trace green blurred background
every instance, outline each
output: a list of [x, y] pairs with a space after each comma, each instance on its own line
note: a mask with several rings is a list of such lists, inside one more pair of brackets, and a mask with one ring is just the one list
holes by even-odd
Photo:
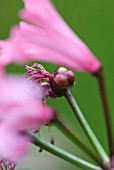
[[[114, 69], [113, 62], [114, 64], [114, 1], [112, 0], [63, 0], [53, 0], [53, 2], [60, 13], [73, 30], [77, 33], [82, 40], [87, 44], [104, 66], [107, 90], [109, 101], [110, 108], [112, 116], [112, 122], [114, 118], [113, 112], [114, 106], [114, 83], [113, 79]], [[80, 73], [76, 72], [76, 83], [73, 89], [73, 93], [79, 104], [85, 116], [95, 133], [101, 143], [107, 152], [108, 153], [105, 127], [102, 108], [98, 90], [97, 82], [95, 78], [87, 73]], [[37, 150], [33, 147], [30, 151], [31, 154], [25, 158], [23, 160], [17, 168], [18, 170], [27, 169], [37, 170], [38, 169], [43, 170], [47, 169], [51, 170], [56, 169], [69, 169], [73, 170], [78, 168], [64, 161], [59, 159], [48, 153], [44, 152], [39, 154]], [[21, 0], [0, 0], [0, 39], [4, 39], [8, 37], [11, 27], [19, 22], [18, 13], [19, 9], [23, 8], [23, 4]], [[90, 145], [88, 141], [78, 123], [75, 119], [73, 114], [70, 108], [64, 98], [60, 98], [56, 99], [49, 99], [48, 104], [59, 111], [62, 118], [69, 127], [71, 127], [72, 131], [77, 132], [88, 145], [90, 148]], [[51, 128], [53, 136], [54, 134], [56, 145], [57, 145], [83, 158], [92, 162], [83, 152], [74, 145], [61, 133], [55, 128]], [[17, 66], [12, 64], [7, 67], [7, 72], [12, 73], [25, 73], [25, 66]], [[52, 73], [57, 66], [52, 64], [40, 62], [46, 69]], [[47, 133], [47, 128], [44, 128], [41, 133], [42, 137], [49, 136]]]

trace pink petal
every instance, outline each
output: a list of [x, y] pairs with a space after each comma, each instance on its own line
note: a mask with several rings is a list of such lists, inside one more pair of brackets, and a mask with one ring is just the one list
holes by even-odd
[[52, 4], [50, 0], [24, 0], [25, 8], [20, 12], [21, 17], [28, 22], [21, 22], [19, 26], [11, 32], [11, 37], [7, 40], [0, 43], [1, 50], [0, 51], [2, 57], [0, 59], [0, 63], [4, 66], [12, 62], [20, 63], [24, 63], [36, 60], [46, 61], [65, 66], [75, 70], [81, 71], [85, 71], [94, 73], [98, 71], [101, 65], [100, 63], [89, 49], [79, 38], [68, 26], [60, 16], [55, 9]]
[[[55, 34], [49, 33], [36, 26], [35, 26], [22, 22], [20, 25], [22, 37], [23, 37], [24, 41], [25, 42], [29, 44], [34, 44], [33, 48], [34, 54], [33, 56], [35, 57], [36, 56], [36, 59], [41, 59], [39, 60], [54, 62], [58, 64], [64, 65], [73, 69], [77, 69], [80, 71], [85, 71], [97, 70], [99, 67], [100, 66], [98, 60], [92, 57], [92, 55], [89, 50], [87, 54], [87, 50], [80, 49], [80, 46], [75, 45], [75, 43], [69, 43], [69, 41], [65, 41], [62, 37]], [[44, 49], [45, 53], [43, 51], [39, 56], [38, 53], [35, 51], [40, 48], [43, 49]], [[33, 33], [34, 31], [34, 35]], [[36, 52], [36, 54], [35, 53]]]
[[28, 84], [23, 80], [18, 77], [5, 77], [3, 80], [3, 77], [0, 81], [1, 96], [0, 101], [0, 157], [13, 160], [16, 159], [20, 158], [27, 152], [28, 144], [31, 140], [31, 139], [21, 133], [31, 130], [38, 130], [43, 123], [48, 121], [52, 119], [53, 115], [53, 110], [46, 106], [44, 107], [42, 104], [42, 95], [44, 92], [42, 94], [42, 89], [39, 87], [39, 93], [36, 93], [36, 91], [34, 91], [34, 83], [32, 86], [32, 82], [30, 85]]
[[[31, 22], [39, 27], [38, 31], [40, 32], [39, 30], [41, 27], [47, 33], [44, 41], [46, 41], [45, 43], [50, 40], [52, 44], [50, 45], [50, 41], [49, 44], [52, 52], [53, 48], [53, 46], [51, 45], [53, 44], [62, 48], [62, 50], [54, 51], [59, 54], [58, 56], [60, 59], [62, 55], [63, 60], [63, 62], [56, 61], [55, 57], [52, 58], [54, 59], [51, 59], [48, 61], [52, 60], [52, 62], [58, 63], [70, 67], [79, 71], [87, 71], [94, 72], [98, 70], [100, 66], [100, 64], [99, 62], [94, 56], [83, 42], [79, 39], [77, 35], [74, 34], [74, 33], [68, 26], [60, 16], [54, 8], [50, 0], [34, 0], [34, 4], [32, 0], [24, 0], [25, 7], [22, 11], [21, 14], [22, 18], [23, 18], [28, 21]], [[67, 58], [69, 58], [70, 62], [68, 61], [69, 63], [70, 64], [66, 63]], [[54, 39], [50, 39], [50, 36], [52, 37], [52, 36], [56, 38]], [[58, 42], [53, 41], [58, 38]], [[39, 35], [37, 34], [33, 33], [35, 34], [33, 35]], [[50, 56], [48, 54], [48, 59], [49, 57]], [[65, 58], [65, 61], [64, 62], [64, 58]], [[47, 53], [49, 54], [49, 51]], [[41, 41], [40, 44], [41, 46]], [[46, 48], [45, 46], [44, 49]], [[67, 53], [65, 54], [62, 53]], [[77, 63], [76, 65], [74, 64]], [[64, 56], [63, 55], [65, 55], [65, 57]]]
[[16, 160], [22, 157], [27, 152], [28, 144], [27, 142], [30, 140], [26, 137], [22, 137], [18, 135], [15, 133], [10, 132], [7, 128], [7, 125], [6, 127], [4, 126], [2, 127], [0, 127], [0, 155], [2, 158]]

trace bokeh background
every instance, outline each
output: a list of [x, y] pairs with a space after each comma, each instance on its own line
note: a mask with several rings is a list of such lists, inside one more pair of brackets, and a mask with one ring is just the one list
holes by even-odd
[[[113, 78], [114, 74], [114, 1], [112, 0], [62, 0], [54, 0], [52, 1], [62, 16], [70, 26], [83, 41], [87, 44], [104, 66], [107, 90], [112, 119], [113, 123], [114, 115], [114, 82]], [[73, 93], [79, 104], [85, 116], [99, 140], [105, 149], [108, 154], [107, 144], [106, 131], [104, 121], [103, 113], [100, 100], [97, 82], [95, 78], [87, 73], [80, 73], [76, 72], [76, 83], [73, 89]], [[80, 169], [44, 151], [40, 154], [35, 147], [31, 147], [29, 155], [20, 162], [16, 170], [49, 170], [58, 169], [62, 170], [65, 169], [78, 170]], [[0, 39], [4, 39], [8, 37], [11, 27], [18, 24], [19, 20], [18, 16], [18, 12], [23, 6], [22, 0], [0, 0]], [[56, 99], [49, 99], [47, 104], [54, 108], [58, 110], [61, 117], [74, 133], [78, 133], [86, 144], [91, 147], [87, 139], [79, 125], [65, 99], [63, 98]], [[87, 160], [92, 162], [92, 160], [88, 157], [77, 147], [58, 130], [54, 126], [50, 129], [52, 134], [55, 138], [55, 144], [80, 157]], [[26, 71], [24, 66], [17, 66], [11, 63], [6, 69], [8, 73], [22, 73], [22, 74]], [[56, 69], [57, 65], [52, 65], [54, 64], [39, 62], [49, 71], [52, 73]], [[41, 136], [49, 140], [49, 136], [47, 126], [40, 132]]]

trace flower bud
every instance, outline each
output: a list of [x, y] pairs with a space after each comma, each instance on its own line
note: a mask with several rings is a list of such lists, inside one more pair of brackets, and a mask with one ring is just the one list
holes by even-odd
[[75, 78], [75, 74], [70, 70], [65, 69], [67, 68], [61, 67], [59, 68], [57, 68], [56, 71], [55, 71], [53, 76], [50, 81], [50, 86], [52, 90], [55, 94], [56, 96], [60, 97], [64, 95], [64, 92], [67, 88], [71, 88], [74, 84]]

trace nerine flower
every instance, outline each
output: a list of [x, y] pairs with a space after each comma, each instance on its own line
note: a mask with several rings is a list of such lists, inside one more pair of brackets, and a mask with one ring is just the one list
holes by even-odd
[[[26, 51], [25, 49], [27, 49], [26, 44], [25, 45], [22, 39], [21, 36], [20, 32], [20, 28], [17, 26], [15, 27], [11, 30], [11, 32], [9, 38], [5, 40], [0, 40], [0, 75], [1, 77], [4, 73], [4, 67], [10, 63], [17, 63], [19, 64], [26, 63], [32, 59], [30, 58], [29, 60], [29, 55], [25, 55]], [[21, 44], [22, 42], [23, 42], [23, 44]], [[31, 58], [31, 55], [30, 56]]]
[[37, 90], [36, 97], [35, 95], [34, 86], [29, 85], [22, 80], [17, 78], [6, 78], [0, 80], [0, 92], [2, 97], [0, 99], [0, 157], [1, 157], [3, 161], [0, 162], [4, 162], [4, 160], [7, 160], [10, 162], [10, 160], [16, 160], [20, 158], [27, 152], [28, 144], [31, 140], [31, 138], [27, 135], [26, 131], [27, 133], [30, 130], [38, 130], [43, 123], [48, 121], [52, 119], [53, 114], [51, 109], [49, 107], [45, 106], [42, 105], [42, 91], [39, 86]]
[[53, 98], [56, 98], [56, 96], [52, 91], [50, 85], [50, 79], [53, 78], [53, 74], [51, 74], [47, 71], [46, 70], [42, 65], [35, 63], [31, 66], [26, 65], [27, 72], [25, 74], [24, 72], [23, 78], [26, 78], [28, 76], [30, 77], [26, 80], [33, 83], [34, 81], [34, 88], [35, 86], [37, 90], [37, 86], [40, 86], [44, 92], [42, 96], [42, 103], [46, 104], [45, 103], [46, 101], [49, 96]]
[[[98, 71], [100, 67], [100, 63], [89, 49], [79, 38], [68, 26], [60, 16], [53, 6], [50, 0], [23, 0], [24, 2], [25, 7], [20, 13], [21, 18], [28, 22], [21, 22], [19, 25], [17, 33], [16, 34], [14, 29], [11, 34], [11, 37], [14, 37], [11, 39], [10, 37], [8, 40], [0, 42], [2, 61], [1, 63], [5, 60], [10, 60], [9, 63], [12, 62], [22, 62], [20, 63], [27, 62], [33, 60], [40, 60], [55, 63], [57, 64], [66, 66], [79, 71], [85, 71], [89, 72], [94, 73]], [[8, 46], [5, 45], [8, 43]]]
[[30, 77], [26, 80], [28, 80], [30, 84], [30, 82], [34, 82], [34, 83], [36, 86], [37, 89], [37, 86], [40, 86], [45, 92], [42, 98], [42, 102], [45, 104], [46, 101], [49, 96], [53, 98], [60, 97], [64, 95], [64, 91], [69, 88], [73, 87], [75, 80], [75, 74], [73, 73], [74, 72], [63, 67], [61, 67], [57, 68], [53, 74], [51, 74], [45, 70], [45, 69], [42, 65], [35, 63], [31, 66], [26, 66], [27, 71], [23, 76], [24, 78], [28, 76]]

